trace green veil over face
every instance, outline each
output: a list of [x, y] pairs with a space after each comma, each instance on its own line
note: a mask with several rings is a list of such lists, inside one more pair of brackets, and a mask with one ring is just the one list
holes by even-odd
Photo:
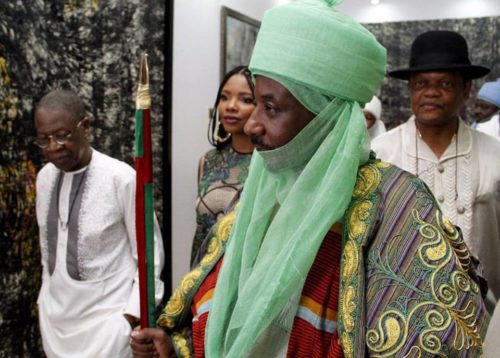
[[282, 84], [306, 108], [317, 115], [304, 129], [287, 144], [274, 150], [254, 153], [237, 214], [217, 284], [207, 327], [205, 351], [208, 357], [237, 357], [251, 355], [263, 341], [257, 342], [264, 334], [274, 338], [264, 351], [271, 352], [274, 347], [286, 346], [303, 285], [323, 239], [332, 225], [341, 220], [350, 202], [359, 165], [368, 160], [369, 144], [361, 105], [370, 100], [385, 74], [385, 50], [366, 29], [320, 0], [304, 0], [271, 9], [265, 14], [250, 65], [253, 74], [268, 77]]

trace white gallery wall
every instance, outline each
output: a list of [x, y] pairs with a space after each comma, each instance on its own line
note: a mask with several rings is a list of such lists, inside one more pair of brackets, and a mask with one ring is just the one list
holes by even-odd
[[175, 0], [174, 4], [172, 110], [172, 259], [172, 281], [174, 288], [183, 275], [188, 272], [191, 246], [195, 230], [195, 203], [197, 192], [197, 176], [198, 160], [210, 147], [207, 139], [208, 109], [213, 106], [220, 79], [220, 14], [221, 6], [225, 6], [260, 21], [265, 10], [283, 1], [275, 0]]
[[[198, 160], [210, 147], [207, 140], [208, 110], [213, 104], [219, 83], [220, 49], [220, 6], [226, 6], [260, 21], [265, 10], [286, 0], [174, 0], [173, 56], [172, 143], [172, 280], [174, 288], [189, 268], [190, 249], [195, 229], [195, 204], [197, 189], [197, 170]], [[381, 22], [491, 16], [500, 16], [500, 0], [421, 0], [417, 1], [401, 0], [380, 0], [380, 4], [375, 6], [370, 4], [370, 0], [346, 0], [338, 7], [360, 22]]]
[[420, 0], [416, 1], [412, 0], [379, 0], [379, 5], [372, 5], [369, 0], [344, 0], [338, 7], [338, 9], [348, 14], [356, 20], [362, 23], [390, 22], [401, 21], [426, 20], [479, 17], [496, 16], [500, 16], [500, 0]]

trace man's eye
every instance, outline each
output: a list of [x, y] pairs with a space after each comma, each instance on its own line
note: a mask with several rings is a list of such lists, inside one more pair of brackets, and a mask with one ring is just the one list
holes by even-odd
[[416, 81], [413, 83], [413, 87], [417, 89], [421, 89], [425, 87], [426, 85], [427, 84], [423, 81]]
[[453, 87], [453, 83], [450, 81], [442, 81], [441, 83], [441, 87], [445, 89], [451, 88]]
[[265, 107], [265, 111], [269, 112], [274, 113], [275, 109], [273, 106], [269, 104], [265, 104], [264, 109]]
[[61, 142], [61, 141], [65, 141], [67, 139], [68, 135], [69, 134], [60, 135], [62, 134], [58, 134], [53, 136], [54, 140]]
[[35, 143], [39, 144], [40, 145], [45, 146], [48, 142], [49, 139], [46, 137], [38, 137], [36, 138], [35, 139]]

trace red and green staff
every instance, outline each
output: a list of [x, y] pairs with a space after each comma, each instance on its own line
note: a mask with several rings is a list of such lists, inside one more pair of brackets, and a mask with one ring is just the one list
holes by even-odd
[[143, 55], [141, 61], [139, 82], [136, 100], [135, 125], [135, 154], [136, 176], [136, 231], [138, 263], [140, 298], [140, 327], [155, 327], [155, 301], [154, 256], [154, 226], [153, 193], [152, 148], [150, 114], [151, 100], [149, 92], [149, 79], [147, 55]]

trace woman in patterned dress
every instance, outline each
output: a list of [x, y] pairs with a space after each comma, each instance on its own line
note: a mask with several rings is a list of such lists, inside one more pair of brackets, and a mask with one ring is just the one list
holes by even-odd
[[255, 107], [254, 88], [250, 72], [246, 66], [239, 66], [227, 73], [220, 84], [209, 125], [208, 134], [209, 141], [215, 148], [208, 151], [199, 161], [198, 180], [198, 197], [196, 207], [196, 217], [197, 225], [191, 252], [191, 265], [194, 259], [201, 244], [213, 225], [235, 197], [246, 179], [251, 156], [254, 146], [249, 137], [244, 133], [243, 128]]

